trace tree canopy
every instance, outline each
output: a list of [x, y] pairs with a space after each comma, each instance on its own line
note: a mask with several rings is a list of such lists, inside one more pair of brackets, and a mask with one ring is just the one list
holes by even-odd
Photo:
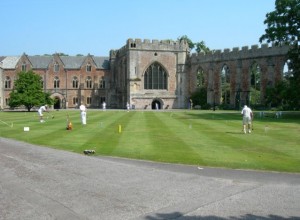
[[190, 50], [193, 50], [195, 47], [196, 52], [199, 53], [201, 52], [206, 53], [210, 51], [210, 49], [206, 46], [204, 41], [194, 43], [187, 35], [182, 35], [184, 36], [178, 37], [178, 39], [179, 41], [184, 40], [188, 43]]
[[50, 97], [50, 93], [45, 93], [42, 88], [42, 81], [40, 76], [36, 74], [31, 70], [27, 72], [23, 72], [23, 71], [18, 74], [18, 79], [14, 82], [14, 86], [13, 90], [10, 94], [9, 105], [12, 108], [18, 107], [23, 105], [29, 112], [33, 106], [40, 106], [46, 104], [52, 105], [53, 101]]
[[[282, 84], [277, 84], [278, 88], [274, 90], [282, 89], [286, 90], [280, 94], [288, 94], [288, 96], [284, 97], [289, 104], [290, 102], [290, 108], [296, 109], [300, 109], [300, 101], [299, 97], [300, 91], [300, 0], [276, 0], [275, 5], [275, 11], [266, 14], [266, 18], [264, 22], [267, 26], [265, 33], [260, 37], [259, 41], [261, 42], [265, 41], [268, 43], [273, 43], [276, 45], [281, 45], [286, 44], [291, 46], [287, 58], [290, 62], [289, 63], [289, 69], [292, 73], [288, 78], [289, 85], [282, 87]], [[270, 94], [274, 94], [271, 91]]]

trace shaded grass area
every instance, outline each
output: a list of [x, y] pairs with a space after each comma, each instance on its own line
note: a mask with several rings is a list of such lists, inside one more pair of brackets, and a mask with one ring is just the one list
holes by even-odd
[[[104, 155], [173, 163], [189, 164], [202, 166], [225, 167], [239, 169], [248, 169], [282, 171], [289, 172], [300, 172], [300, 112], [284, 112], [283, 117], [278, 119], [274, 118], [272, 112], [268, 112], [264, 118], [260, 118], [258, 113], [255, 114], [254, 129], [251, 134], [243, 134], [242, 129], [240, 112], [232, 111], [167, 111], [111, 111], [88, 110], [87, 126], [80, 125], [80, 113], [74, 110], [66, 111], [52, 111], [53, 119], [45, 113], [46, 123], [39, 123], [37, 112], [0, 112], [0, 136], [64, 150], [81, 153], [86, 149], [96, 150], [96, 155]], [[73, 124], [73, 131], [66, 131], [67, 113]], [[24, 127], [29, 127], [30, 131], [24, 131]]]

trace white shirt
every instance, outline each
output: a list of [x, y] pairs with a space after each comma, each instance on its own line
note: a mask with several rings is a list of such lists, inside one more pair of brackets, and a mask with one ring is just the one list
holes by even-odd
[[41, 112], [46, 111], [46, 107], [45, 106], [41, 106], [38, 111], [39, 113], [43, 113]]
[[241, 114], [244, 116], [242, 117], [247, 117], [251, 118], [251, 116], [252, 110], [248, 107], [246, 106], [242, 109]]
[[80, 111], [85, 112], [86, 110], [86, 109], [85, 105], [80, 105]]

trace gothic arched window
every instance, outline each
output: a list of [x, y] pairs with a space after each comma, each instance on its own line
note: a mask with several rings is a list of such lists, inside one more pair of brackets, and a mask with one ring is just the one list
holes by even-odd
[[89, 75], [86, 79], [86, 88], [92, 88], [92, 79]]
[[166, 70], [158, 63], [156, 62], [149, 66], [145, 72], [144, 77], [144, 89], [155, 90], [166, 90], [167, 88], [168, 82], [167, 84], [168, 79]]
[[226, 104], [230, 104], [230, 74], [229, 67], [226, 65], [224, 65], [221, 71], [221, 80], [222, 98], [221, 103]]
[[261, 93], [260, 89], [261, 85], [261, 70], [259, 65], [255, 62], [254, 62], [251, 67], [250, 71], [251, 77], [250, 81], [251, 85], [250, 92], [248, 96], [249, 101], [251, 105], [255, 105], [260, 103], [260, 99]]
[[59, 72], [59, 64], [56, 62], [55, 61], [54, 68], [54, 72]]
[[77, 77], [75, 76], [74, 75], [72, 82], [73, 89], [74, 88], [78, 88], [79, 82]]
[[6, 76], [5, 81], [5, 88], [7, 89], [11, 88], [11, 80], [9, 76]]
[[57, 77], [54, 77], [54, 88], [59, 88], [59, 84], [60, 82], [59, 77], [55, 76]]
[[105, 80], [103, 76], [99, 81], [99, 87], [100, 89], [104, 89], [105, 87]]
[[205, 82], [204, 73], [203, 69], [201, 68], [200, 67], [197, 71], [197, 77], [196, 75], [197, 79], [197, 88], [201, 88], [204, 87]]
[[91, 68], [92, 70], [91, 65], [89, 62], [86, 66], [86, 70], [87, 72], [91, 72]]

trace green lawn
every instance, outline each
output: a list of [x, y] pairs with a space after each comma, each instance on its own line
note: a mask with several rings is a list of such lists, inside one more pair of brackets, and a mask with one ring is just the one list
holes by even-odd
[[[239, 169], [273, 170], [273, 171], [300, 172], [300, 112], [284, 112], [282, 118], [274, 119], [274, 113], [268, 112], [268, 117], [260, 118], [257, 112], [255, 116], [254, 127], [252, 134], [243, 134], [242, 129], [240, 112], [234, 111], [200, 111], [196, 110], [154, 111], [133, 111], [129, 112], [122, 110], [109, 111], [93, 110], [88, 110], [87, 126], [80, 125], [80, 112], [73, 110], [68, 111], [63, 110], [50, 112], [55, 116], [53, 120], [46, 112], [46, 123], [39, 123], [37, 112], [0, 112], [0, 136], [79, 153], [86, 149], [96, 150], [96, 155], [105, 155], [175, 163], [190, 164], [202, 166], [223, 167]], [[66, 130], [66, 116], [68, 112], [73, 125], [73, 131]], [[30, 131], [24, 131], [24, 127], [29, 127]]]

